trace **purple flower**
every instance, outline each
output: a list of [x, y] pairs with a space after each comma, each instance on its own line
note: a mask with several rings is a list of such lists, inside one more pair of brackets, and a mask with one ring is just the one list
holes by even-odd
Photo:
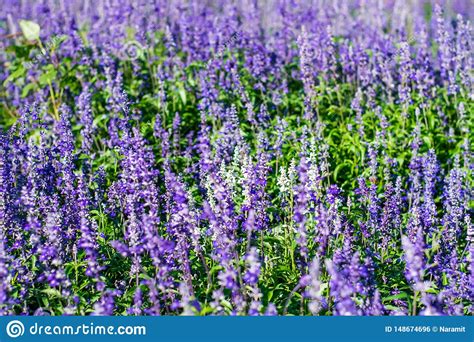
[[89, 88], [86, 86], [80, 95], [77, 100], [78, 116], [79, 114], [80, 122], [83, 127], [81, 132], [82, 140], [82, 152], [86, 154], [90, 154], [92, 146], [95, 132], [95, 128], [93, 124], [93, 115], [91, 105], [91, 94]]

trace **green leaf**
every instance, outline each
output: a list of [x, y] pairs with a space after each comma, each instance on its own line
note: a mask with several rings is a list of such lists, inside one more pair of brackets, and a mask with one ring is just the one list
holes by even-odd
[[394, 295], [383, 298], [383, 301], [390, 301], [398, 299], [407, 298], [408, 298], [408, 294], [404, 292]]
[[385, 309], [392, 311], [400, 311], [400, 308], [396, 306], [390, 305], [384, 305]]
[[210, 274], [211, 276], [215, 274], [221, 270], [222, 268], [223, 270], [223, 267], [219, 265], [215, 265], [217, 266], [212, 267], [210, 271]]
[[36, 84], [32, 83], [30, 83], [26, 85], [22, 90], [22, 92], [21, 97], [23, 98], [27, 96], [30, 91], [30, 90], [34, 90], [36, 88]]
[[62, 43], [68, 39], [68, 36], [64, 35], [60, 35], [53, 37], [47, 44], [47, 48], [48, 48], [52, 51], [56, 50]]
[[213, 313], [213, 308], [209, 306], [204, 306], [201, 311], [200, 314], [200, 315], [205, 316], [205, 315]]
[[25, 72], [25, 69], [23, 65], [19, 65], [19, 66], [15, 71], [11, 73], [9, 77], [4, 81], [3, 85], [5, 86], [10, 82], [23, 76], [24, 76]]
[[178, 91], [180, 97], [184, 105], [185, 103], [186, 105], [186, 90], [185, 90], [183, 85], [180, 85]]
[[40, 31], [40, 26], [36, 23], [32, 21], [24, 20], [20, 20], [19, 23], [21, 29], [23, 34], [27, 40], [33, 41], [39, 39]]
[[62, 296], [58, 289], [49, 288], [41, 291], [43, 293], [47, 294], [49, 296], [53, 297], [62, 298]]
[[42, 74], [39, 78], [39, 83], [44, 86], [49, 84], [56, 78], [57, 72], [54, 68], [48, 68], [46, 72]]

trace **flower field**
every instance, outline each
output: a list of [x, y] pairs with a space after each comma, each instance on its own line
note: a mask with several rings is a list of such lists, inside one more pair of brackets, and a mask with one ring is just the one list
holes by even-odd
[[308, 0], [178, 1], [149, 0], [65, 1], [0, 0], [0, 315], [472, 315], [474, 308], [474, 173], [473, 11], [469, 1]]

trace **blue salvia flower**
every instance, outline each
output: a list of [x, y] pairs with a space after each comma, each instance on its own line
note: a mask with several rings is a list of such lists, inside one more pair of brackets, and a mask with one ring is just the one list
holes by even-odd
[[95, 128], [93, 122], [93, 115], [91, 105], [91, 94], [88, 86], [86, 86], [80, 95], [77, 100], [77, 105], [79, 118], [80, 122], [83, 126], [81, 131], [82, 141], [82, 152], [86, 154], [91, 153], [92, 146], [94, 139], [95, 132]]
[[413, 77], [414, 69], [413, 71], [412, 59], [411, 61], [409, 46], [407, 42], [402, 42], [401, 45], [399, 54], [400, 76], [398, 91], [400, 101], [402, 105], [402, 116], [406, 119], [408, 107], [411, 102], [411, 84]]
[[295, 199], [294, 208], [294, 214], [293, 219], [295, 223], [297, 235], [296, 240], [299, 248], [299, 252], [304, 261], [307, 261], [308, 256], [307, 239], [307, 228], [306, 224], [307, 206], [309, 199], [309, 195], [307, 191], [308, 174], [307, 176], [308, 166], [305, 157], [302, 157], [298, 169], [298, 179], [299, 183], [294, 189], [296, 195]]
[[436, 25], [436, 41], [438, 45], [438, 54], [441, 76], [446, 83], [450, 83], [452, 86], [452, 75], [449, 74], [454, 72], [451, 67], [453, 59], [453, 50], [452, 39], [447, 27], [446, 22], [443, 16], [443, 11], [441, 7], [437, 4], [435, 7]]
[[318, 315], [320, 312], [327, 304], [321, 293], [322, 289], [321, 287], [320, 270], [320, 265], [319, 261], [316, 257], [309, 265], [309, 274], [308, 272], [309, 280], [308, 285], [306, 288], [306, 296], [309, 300], [308, 308], [313, 315]]
[[469, 68], [472, 68], [473, 61], [472, 52], [473, 43], [472, 42], [472, 23], [468, 20], [464, 20], [461, 14], [457, 14], [457, 20], [456, 49], [456, 56], [454, 59], [455, 71], [459, 73], [462, 85], [465, 87], [466, 91], [472, 94], [472, 90], [473, 76], [468, 72]]
[[78, 247], [84, 250], [85, 252], [87, 264], [86, 275], [98, 281], [97, 284], [97, 290], [102, 291], [105, 285], [100, 279], [100, 272], [103, 267], [99, 265], [98, 258], [97, 229], [98, 231], [97, 223], [89, 218], [89, 208], [90, 202], [88, 194], [88, 190], [84, 181], [84, 176], [80, 176], [78, 183], [78, 196], [77, 200], [79, 212], [80, 226], [79, 231], [80, 229], [81, 236], [78, 242]]
[[434, 201], [436, 193], [436, 179], [438, 175], [438, 165], [436, 157], [434, 150], [430, 150], [426, 156], [423, 160], [423, 172], [424, 184], [423, 197], [422, 220], [425, 227], [425, 231], [430, 234], [437, 222], [437, 217], [436, 206]]
[[[330, 283], [329, 282], [331, 296], [333, 296], [335, 304], [334, 307], [334, 315], [349, 316], [354, 315], [358, 315], [359, 312], [352, 298], [355, 290], [352, 284], [348, 281], [347, 276], [348, 276], [347, 272], [342, 272], [332, 260], [328, 259], [326, 261], [326, 268], [331, 278]], [[353, 277], [358, 277], [354, 273]]]
[[261, 270], [260, 271], [261, 266], [258, 258], [258, 254], [256, 248], [252, 247], [245, 257], [245, 262], [247, 266], [243, 278], [244, 283], [250, 287], [247, 294], [250, 298], [251, 302], [248, 309], [248, 315], [259, 315], [261, 310], [262, 304], [261, 300], [263, 296], [258, 286], [258, 283]]
[[7, 210], [6, 206], [7, 198], [5, 175], [5, 157], [6, 152], [5, 147], [5, 137], [2, 133], [0, 136], [0, 206], [0, 282], [1, 280], [0, 289], [0, 315], [6, 315], [9, 310], [9, 296], [11, 277], [8, 265], [9, 264], [7, 252], [5, 248], [6, 236], [6, 232]]

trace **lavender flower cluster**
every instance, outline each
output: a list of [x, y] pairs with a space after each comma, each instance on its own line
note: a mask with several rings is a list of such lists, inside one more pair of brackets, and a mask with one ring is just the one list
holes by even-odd
[[[472, 135], [474, 122], [472, 11], [468, 1], [307, 0], [241, 1], [156, 0], [60, 1], [0, 0], [0, 22], [0, 84], [0, 315], [472, 315], [474, 308], [474, 159]], [[124, 51], [132, 43], [140, 47], [140, 53], [130, 59]], [[44, 48], [42, 43], [60, 36], [58, 46]], [[27, 28], [40, 28], [36, 38]]]

